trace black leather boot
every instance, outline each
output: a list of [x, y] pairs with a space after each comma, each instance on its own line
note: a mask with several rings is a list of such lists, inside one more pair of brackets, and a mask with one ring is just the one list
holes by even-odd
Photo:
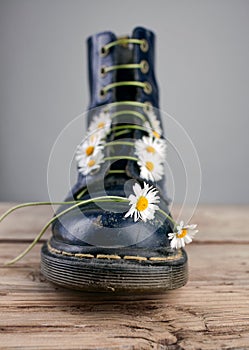
[[[62, 286], [88, 291], [119, 291], [150, 292], [168, 290], [183, 286], [187, 280], [187, 256], [182, 246], [191, 239], [186, 228], [175, 225], [168, 208], [169, 204], [164, 186], [164, 166], [166, 145], [163, 136], [159, 110], [158, 89], [154, 71], [154, 33], [141, 27], [135, 29], [130, 37], [118, 38], [111, 32], [105, 32], [94, 35], [88, 39], [90, 94], [90, 103], [88, 115], [88, 135], [78, 148], [76, 156], [78, 163], [78, 181], [67, 198], [68, 201], [76, 200], [73, 209], [67, 205], [61, 207], [58, 212], [58, 218], [53, 225], [53, 236], [42, 248], [41, 270], [47, 279]], [[64, 210], [69, 210], [60, 216]]]

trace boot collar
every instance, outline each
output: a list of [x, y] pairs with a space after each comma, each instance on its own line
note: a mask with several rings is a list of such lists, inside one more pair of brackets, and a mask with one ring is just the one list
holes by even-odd
[[[116, 78], [115, 70], [103, 76], [101, 73], [101, 67], [108, 67], [116, 65], [118, 60], [117, 53], [120, 50], [118, 46], [111, 47], [107, 54], [103, 54], [102, 50], [104, 46], [119, 39], [117, 37], [112, 31], [105, 31], [96, 34], [88, 38], [87, 42], [88, 48], [89, 83], [90, 89], [90, 100], [89, 109], [94, 108], [117, 101], [115, 88], [109, 91], [103, 98], [100, 94], [101, 90], [106, 86], [115, 82]], [[133, 81], [149, 82], [152, 88], [152, 93], [150, 94], [145, 93], [143, 89], [137, 88], [136, 96], [132, 99], [141, 102], [149, 101], [154, 107], [159, 108], [159, 101], [158, 90], [154, 70], [154, 64], [155, 56], [154, 52], [155, 40], [155, 36], [153, 32], [142, 27], [136, 27], [132, 33], [131, 38], [145, 40], [147, 47], [140, 48], [140, 45], [133, 44], [133, 63], [139, 63], [142, 61], [148, 62], [149, 69], [147, 73], [143, 73], [140, 69], [134, 69], [134, 74]]]

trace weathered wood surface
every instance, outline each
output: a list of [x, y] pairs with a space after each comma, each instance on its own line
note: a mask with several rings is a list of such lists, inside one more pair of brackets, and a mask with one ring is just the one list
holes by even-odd
[[[71, 291], [60, 288], [47, 282], [39, 271], [40, 250], [41, 244], [37, 245], [30, 254], [14, 266], [3, 268], [2, 263], [14, 257], [23, 250], [51, 215], [51, 209], [45, 208], [24, 209], [14, 213], [0, 225], [0, 317], [0, 349], [155, 349], [186, 350], [209, 349], [249, 349], [249, 206], [200, 206], [192, 221], [199, 224], [200, 232], [195, 242], [187, 248], [190, 268], [190, 280], [186, 287], [160, 295], [130, 296], [101, 295]], [[0, 213], [4, 212], [11, 205], [3, 203], [0, 207]]]

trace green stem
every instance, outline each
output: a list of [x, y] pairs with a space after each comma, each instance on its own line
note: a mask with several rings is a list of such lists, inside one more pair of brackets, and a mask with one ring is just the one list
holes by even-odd
[[119, 145], [123, 145], [134, 146], [134, 142], [124, 141], [111, 141], [113, 142], [109, 142], [104, 145], [105, 147]]
[[87, 188], [85, 188], [75, 197], [78, 199], [82, 197], [87, 191]]
[[126, 173], [126, 171], [124, 170], [109, 170], [109, 172], [107, 173], [111, 174], [115, 174]]
[[144, 103], [136, 101], [117, 101], [119, 102], [114, 102], [107, 105], [111, 107], [126, 105], [130, 106], [143, 107], [141, 108], [147, 107], [146, 103]]
[[130, 156], [109, 156], [111, 157], [106, 157], [102, 160], [104, 161], [111, 160], [122, 160], [120, 159], [124, 160], [122, 159], [127, 160], [132, 160], [137, 162], [138, 160], [137, 158]]
[[[30, 245], [20, 254], [15, 258], [9, 262], [5, 263], [5, 265], [9, 265], [13, 264], [23, 258], [39, 241], [49, 226], [56, 220], [63, 215], [80, 206], [83, 205], [94, 202], [108, 202], [112, 201], [123, 202], [129, 202], [129, 200], [123, 197], [115, 196], [105, 196], [101, 197], [98, 197], [90, 199], [84, 201], [80, 201], [80, 202], [75, 204], [69, 208], [61, 212], [55, 216], [50, 220], [48, 222], [43, 228]], [[68, 204], [70, 202], [64, 202], [64, 204]]]
[[136, 111], [130, 110], [123, 110], [116, 112], [111, 115], [111, 118], [114, 118], [121, 115], [126, 115], [128, 114], [133, 115], [139, 118], [144, 121], [146, 121], [146, 119], [143, 114]]
[[21, 204], [13, 207], [6, 211], [0, 218], [0, 222], [10, 214], [16, 210], [19, 209], [32, 206], [49, 205], [62, 205], [69, 204], [67, 205], [75, 204], [76, 201], [69, 201], [67, 202], [34, 202]]
[[130, 133], [130, 130], [126, 129], [124, 130], [120, 130], [122, 131], [116, 132], [114, 133], [114, 137], [116, 137], [120, 136], [124, 134]]
[[115, 41], [111, 41], [111, 42], [105, 45], [104, 46], [105, 49], [108, 50], [112, 47], [118, 45], [136, 44], [140, 44], [140, 46], [143, 42], [143, 39], [131, 38], [120, 38]]
[[136, 64], [132, 63], [134, 64], [124, 64], [109, 66], [105, 67], [105, 73], [107, 73], [114, 70], [125, 69], [137, 69], [141, 68], [141, 64], [139, 63], [134, 63]]
[[118, 81], [120, 82], [115, 82], [108, 84], [104, 87], [103, 86], [103, 91], [107, 92], [111, 89], [118, 87], [125, 86], [133, 86], [140, 87], [144, 89], [146, 87], [146, 83], [138, 81]]
[[111, 131], [121, 130], [129, 128], [130, 129], [134, 129], [141, 130], [147, 132], [148, 132], [147, 129], [141, 126], [136, 125], [132, 124], [125, 124], [127, 125], [116, 126], [112, 128], [111, 127]]
[[162, 214], [174, 224], [174, 226], [173, 230], [175, 230], [175, 228], [177, 225], [177, 224], [170, 215], [166, 213], [166, 212], [159, 208], [158, 211]]

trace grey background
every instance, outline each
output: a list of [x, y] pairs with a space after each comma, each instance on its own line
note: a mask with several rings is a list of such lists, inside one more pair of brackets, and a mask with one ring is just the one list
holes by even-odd
[[[86, 109], [88, 101], [86, 50], [85, 41], [86, 37], [96, 32], [109, 29], [120, 35], [130, 33], [134, 26], [142, 25], [152, 29], [157, 33], [157, 75], [161, 89], [161, 108], [176, 118], [191, 136], [199, 155], [203, 176], [201, 203], [249, 203], [248, 189], [249, 169], [248, 165], [249, 89], [249, 1], [236, 0], [232, 1], [219, 0], [209, 1], [173, 1], [162, 0], [152, 1], [108, 0], [102, 1], [28, 0], [0, 0], [0, 201], [11, 201], [47, 200], [48, 196], [47, 181], [47, 165], [52, 146], [59, 133], [72, 119]], [[54, 186], [56, 199], [61, 199], [68, 190], [67, 185], [68, 172], [58, 168], [58, 174], [53, 173], [50, 177], [50, 186]], [[67, 147], [64, 143], [58, 156], [62, 161]], [[175, 171], [176, 185], [179, 181], [179, 173]], [[189, 178], [195, 178], [190, 169], [188, 173]], [[68, 138], [68, 143], [72, 142], [72, 135]], [[181, 200], [180, 196], [175, 200]]]

